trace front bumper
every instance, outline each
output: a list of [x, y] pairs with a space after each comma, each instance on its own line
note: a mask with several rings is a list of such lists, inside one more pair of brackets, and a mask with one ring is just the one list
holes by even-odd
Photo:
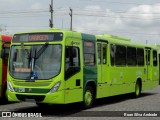
[[28, 93], [24, 93], [12, 92], [9, 90], [7, 90], [7, 94], [8, 98], [9, 101], [13, 101], [17, 102], [20, 101], [24, 101], [33, 100], [38, 103], [43, 103], [58, 104], [65, 104], [64, 97], [64, 90], [59, 91], [52, 93], [40, 94]]

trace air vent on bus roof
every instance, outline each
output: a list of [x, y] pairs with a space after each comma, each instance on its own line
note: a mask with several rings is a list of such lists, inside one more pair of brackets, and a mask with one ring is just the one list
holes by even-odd
[[109, 39], [110, 38], [111, 39], [115, 39], [119, 40], [128, 41], [128, 42], [132, 40], [130, 39], [121, 37], [108, 34], [104, 34], [103, 37]]

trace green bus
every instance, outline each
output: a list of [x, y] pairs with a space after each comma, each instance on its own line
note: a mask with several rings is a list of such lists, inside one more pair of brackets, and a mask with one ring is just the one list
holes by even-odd
[[100, 98], [122, 94], [133, 93], [137, 97], [140, 95], [141, 91], [151, 89], [157, 86], [159, 82], [159, 68], [157, 48], [156, 46], [151, 46], [132, 43], [129, 39], [108, 35], [102, 35], [102, 36], [86, 34], [72, 31], [62, 30], [52, 28], [52, 29], [41, 31], [37, 31], [21, 33], [16, 33], [13, 37], [10, 53], [8, 69], [7, 84], [8, 88], [7, 92], [9, 101], [29, 101], [36, 102], [38, 106], [43, 106], [46, 104], [65, 104], [78, 102], [82, 102], [85, 108], [88, 108], [92, 106], [95, 99]]

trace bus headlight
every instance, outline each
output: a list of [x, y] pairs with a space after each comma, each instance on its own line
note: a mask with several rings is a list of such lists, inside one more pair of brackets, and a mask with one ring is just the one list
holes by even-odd
[[49, 93], [53, 93], [57, 91], [60, 86], [61, 82], [57, 82], [49, 92]]
[[14, 92], [14, 89], [9, 81], [7, 81], [7, 88], [12, 92]]

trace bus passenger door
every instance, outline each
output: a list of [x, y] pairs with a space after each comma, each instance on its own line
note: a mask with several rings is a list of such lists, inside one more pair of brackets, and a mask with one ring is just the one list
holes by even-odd
[[[152, 64], [153, 64], [152, 71], [152, 80], [155, 82], [152, 82], [153, 84], [152, 88], [153, 87], [154, 87], [159, 84], [158, 79], [159, 81], [159, 72], [158, 59], [158, 55], [156, 50], [153, 50], [152, 53], [152, 61], [153, 59]], [[157, 82], [156, 83], [156, 81], [157, 81]], [[155, 83], [155, 84], [154, 85], [154, 83]]]
[[146, 74], [147, 82], [149, 82], [152, 78], [152, 74], [151, 63], [151, 59], [150, 61], [151, 57], [150, 59], [151, 55], [151, 49], [146, 49]]
[[[82, 60], [80, 56], [82, 56], [80, 51], [82, 51], [80, 47], [81, 43], [79, 42], [73, 42], [69, 40], [68, 39], [66, 44], [65, 51], [65, 65], [64, 69], [65, 73], [65, 88], [64, 92], [65, 96], [65, 103], [69, 103], [78, 102], [83, 100], [83, 79], [82, 70], [80, 66], [82, 66], [79, 64], [82, 64]], [[71, 44], [73, 45], [70, 45]]]
[[101, 94], [103, 90], [102, 89], [102, 76], [101, 78], [102, 74], [101, 75], [102, 71], [102, 67], [101, 62], [102, 58], [101, 57], [102, 51], [101, 46], [101, 42], [98, 42], [97, 45], [97, 52], [98, 56], [97, 54], [98, 61], [97, 59], [98, 63], [98, 67], [97, 68], [98, 70], [97, 75], [98, 73], [97, 87], [97, 98], [101, 98], [103, 96]]
[[108, 94], [109, 96], [109, 87], [107, 86], [108, 84], [107, 77], [108, 79], [108, 68], [107, 63], [108, 65], [107, 58], [107, 43], [105, 42], [98, 42], [97, 45], [98, 61], [98, 81], [96, 82], [98, 82], [97, 86], [98, 84], [97, 89], [98, 87], [97, 92], [97, 98], [106, 97]]

